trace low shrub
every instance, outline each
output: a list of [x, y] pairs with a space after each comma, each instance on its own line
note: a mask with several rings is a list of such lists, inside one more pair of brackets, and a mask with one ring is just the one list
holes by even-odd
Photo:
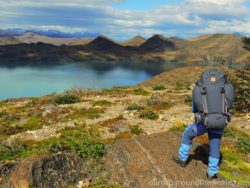
[[75, 103], [80, 102], [80, 98], [79, 97], [74, 95], [67, 94], [65, 95], [56, 96], [55, 98], [54, 101], [56, 104], [71, 104]]
[[153, 90], [165, 90], [166, 89], [164, 85], [155, 85], [153, 88]]
[[74, 131], [73, 133], [69, 134], [63, 134], [61, 135], [62, 143], [67, 146], [72, 150], [73, 150], [81, 157], [85, 158], [89, 157], [93, 157], [96, 158], [104, 155], [105, 153], [105, 148], [104, 144], [97, 140], [93, 138], [91, 138], [79, 131]]
[[0, 118], [5, 117], [7, 114], [5, 112], [1, 112], [0, 110]]
[[222, 134], [226, 137], [236, 138], [236, 132], [231, 130], [227, 127], [226, 127], [224, 131], [224, 134]]
[[129, 105], [127, 108], [127, 110], [131, 111], [136, 110], [138, 111], [146, 109], [145, 108], [145, 107], [135, 104], [131, 104], [133, 105]]
[[146, 111], [142, 111], [139, 116], [140, 118], [145, 119], [157, 120], [159, 117], [159, 115], [154, 112], [150, 110], [144, 110]]
[[91, 104], [94, 106], [110, 106], [112, 103], [110, 101], [106, 100], [97, 100], [99, 101], [95, 101]]
[[249, 154], [250, 150], [250, 137], [245, 135], [241, 137], [240, 137], [238, 141], [238, 144], [240, 148], [243, 152], [248, 152]]
[[137, 125], [132, 125], [134, 126], [130, 126], [131, 133], [134, 134], [138, 135], [142, 133], [143, 133], [143, 129], [139, 127], [141, 126]]
[[178, 82], [175, 84], [174, 90], [179, 91], [183, 89], [184, 87], [184, 85], [182, 83]]
[[0, 145], [0, 161], [4, 161], [16, 159], [16, 158], [27, 157], [31, 155], [32, 153], [28, 148], [28, 146], [20, 140], [18, 139], [14, 140], [13, 140], [11, 144], [7, 146], [3, 145]]
[[142, 95], [146, 96], [149, 95], [149, 92], [144, 89], [140, 87], [135, 89], [134, 90], [134, 94], [137, 95]]
[[224, 136], [232, 138], [234, 138], [238, 141], [236, 141], [238, 147], [241, 151], [246, 153], [249, 152], [250, 152], [250, 137], [244, 133], [238, 130], [235, 130], [231, 128], [226, 127], [224, 132]]
[[245, 161], [244, 160], [244, 155], [235, 148], [231, 148], [227, 146], [222, 146], [221, 153], [222, 151], [223, 161], [224, 161], [221, 166], [220, 172], [219, 173], [226, 178], [232, 181], [242, 182], [246, 183], [250, 183], [250, 182], [249, 178], [245, 177], [250, 173], [250, 165]]
[[28, 120], [25, 124], [20, 127], [26, 131], [27, 130], [34, 130], [42, 128], [41, 119], [39, 117], [35, 116], [33, 117], [32, 117], [29, 119]]
[[104, 110], [101, 108], [90, 108], [87, 112], [87, 117], [88, 119], [92, 119], [99, 118], [100, 117], [103, 112], [104, 114]]
[[164, 99], [160, 96], [152, 95], [147, 101], [147, 105], [150, 106], [151, 109], [154, 110], [158, 111], [159, 110], [165, 110], [171, 107], [173, 105], [170, 102], [165, 99]]
[[11, 144], [7, 146], [3, 145], [0, 145], [0, 161], [14, 160], [14, 159], [32, 156], [33, 155], [37, 155], [51, 153], [56, 153], [60, 151], [73, 151], [81, 157], [86, 158], [97, 158], [104, 155], [105, 151], [105, 145], [94, 136], [90, 136], [83, 131], [75, 130], [71, 130], [67, 131], [62, 131], [60, 137], [58, 138], [53, 137], [48, 139], [36, 141], [22, 141], [18, 139], [14, 140]]

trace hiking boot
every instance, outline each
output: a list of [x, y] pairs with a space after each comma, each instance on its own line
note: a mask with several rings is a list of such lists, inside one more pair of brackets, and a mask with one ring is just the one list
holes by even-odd
[[173, 160], [182, 167], [186, 167], [187, 163], [186, 161], [183, 161], [178, 158], [177, 160], [174, 156], [173, 159]]
[[207, 178], [209, 181], [213, 181], [212, 180], [217, 178], [217, 174], [216, 174], [212, 176], [210, 176], [207, 172], [206, 174]]
[[186, 161], [183, 161], [179, 159], [180, 160], [178, 160], [181, 167], [186, 167], [187, 164]]

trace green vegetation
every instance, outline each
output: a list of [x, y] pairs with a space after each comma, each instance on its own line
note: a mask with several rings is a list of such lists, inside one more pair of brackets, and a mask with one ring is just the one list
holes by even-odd
[[249, 112], [250, 100], [250, 86], [249, 88], [250, 82], [250, 71], [238, 70], [237, 69], [236, 76], [231, 78], [231, 82], [232, 82], [235, 88], [235, 94], [236, 92], [234, 103], [234, 108], [236, 111]]
[[140, 118], [145, 119], [157, 120], [159, 117], [159, 115], [154, 112], [150, 110], [146, 110], [142, 111], [139, 115]]
[[233, 131], [227, 127], [226, 127], [224, 131], [224, 134], [223, 134], [225, 137], [236, 138], [236, 133], [237, 132]]
[[98, 118], [100, 117], [103, 112], [104, 114], [104, 109], [102, 108], [96, 108], [98, 107], [94, 108], [93, 107], [88, 109], [83, 108], [79, 109], [75, 108], [70, 109], [74, 112], [68, 114], [68, 115], [64, 117], [61, 121], [67, 121], [71, 119], [79, 120], [88, 119], [93, 119]]
[[250, 150], [250, 137], [246, 135], [242, 136], [239, 138], [238, 144], [241, 150], [245, 152], [248, 152], [249, 154]]
[[155, 85], [153, 88], [153, 90], [165, 90], [166, 89], [164, 85]]
[[103, 112], [104, 114], [104, 110], [101, 108], [90, 108], [88, 111], [87, 117], [89, 118], [87, 119], [92, 119], [99, 118], [100, 117]]
[[183, 89], [183, 84], [182, 86], [181, 82], [177, 82], [175, 85], [174, 90], [179, 91]]
[[103, 143], [100, 142], [95, 139], [86, 136], [86, 135], [79, 131], [74, 131], [68, 134], [62, 134], [61, 137], [61, 144], [62, 144], [74, 151], [81, 157], [85, 158], [90, 157], [94, 157], [94, 158], [98, 157], [103, 156], [105, 152], [105, 148]]
[[106, 88], [101, 91], [105, 94], [120, 94], [120, 93], [124, 94], [128, 92], [126, 89], [128, 88], [126, 87], [113, 87], [110, 89], [106, 89]]
[[170, 102], [163, 99], [159, 96], [152, 95], [147, 101], [147, 105], [153, 110], [157, 110], [155, 111], [161, 110], [165, 110], [171, 107], [173, 105]]
[[69, 94], [65, 94], [65, 95], [56, 96], [54, 99], [54, 102], [57, 104], [71, 104], [75, 103], [80, 102], [80, 98], [78, 96]]
[[221, 150], [223, 158], [223, 163], [221, 166], [220, 174], [226, 178], [232, 181], [235, 181], [243, 183], [250, 183], [250, 178], [245, 176], [249, 174], [250, 174], [250, 164], [245, 161], [246, 156], [250, 151], [250, 140], [249, 136], [242, 132], [238, 130], [227, 127], [224, 132], [224, 137], [229, 137], [230, 141], [233, 141], [233, 145], [232, 143], [228, 144], [226, 139], [224, 142], [221, 147]]
[[14, 159], [18, 158], [27, 157], [32, 155], [32, 151], [29, 150], [27, 145], [22, 142], [21, 140], [17, 139], [15, 140], [14, 140], [10, 146], [8, 146], [0, 145], [0, 161], [5, 161]]
[[1, 112], [0, 110], [0, 118], [1, 118], [7, 115], [5, 112]]
[[135, 89], [134, 90], [134, 94], [137, 95], [142, 95], [146, 96], [149, 95], [149, 92], [144, 89], [140, 87]]
[[132, 125], [134, 126], [130, 126], [131, 133], [134, 134], [138, 135], [142, 133], [143, 133], [143, 129], [139, 127], [141, 126], [137, 125]]
[[233, 138], [235, 139], [238, 147], [241, 151], [245, 153], [250, 152], [250, 137], [244, 133], [240, 131], [231, 129], [230, 128], [226, 128], [224, 132], [224, 136], [228, 137]]
[[236, 148], [232, 148], [225, 146], [223, 146], [221, 150], [223, 158], [224, 163], [221, 165], [221, 169], [219, 173], [226, 178], [232, 181], [236, 181], [244, 183], [250, 183], [250, 180], [246, 175], [250, 174], [250, 164], [245, 161], [244, 160], [244, 154], [240, 153]]
[[219, 175], [220, 174], [231, 181], [235, 181], [240, 182], [244, 185], [245, 183], [245, 185], [249, 185], [250, 182], [248, 177], [241, 176], [237, 176], [231, 173], [229, 172], [231, 171], [226, 170], [220, 169]]
[[0, 119], [0, 134], [3, 135], [10, 135], [15, 134], [29, 130], [34, 130], [39, 129], [43, 126], [41, 118], [38, 116], [37, 115], [32, 117], [26, 118], [24, 118], [24, 122], [22, 123], [19, 121], [20, 117], [19, 117], [12, 115], [7, 115], [3, 117], [2, 124]]
[[95, 107], [96, 106], [111, 106], [112, 104], [110, 101], [106, 100], [97, 100], [99, 101], [95, 101], [91, 104]]
[[143, 110], [146, 108], [144, 107], [136, 104], [132, 104], [128, 106], [127, 109], [127, 110], [131, 111], [136, 110], [138, 111]]
[[189, 88], [191, 84], [190, 81], [186, 80], [188, 81], [182, 81], [176, 82], [175, 87], [174, 85], [174, 90], [177, 91], [185, 90], [189, 90], [191, 88]]
[[0, 161], [11, 160], [24, 157], [28, 157], [32, 155], [43, 154], [48, 153], [55, 153], [59, 151], [64, 151], [66, 150], [73, 151], [81, 157], [86, 158], [97, 158], [104, 155], [105, 151], [105, 145], [93, 135], [89, 135], [85, 133], [81, 127], [81, 131], [79, 130], [68, 129], [61, 131], [61, 135], [58, 139], [53, 137], [48, 139], [37, 141], [22, 141], [18, 139], [14, 140], [11, 144], [7, 146], [3, 145], [0, 146]]
[[243, 37], [243, 43], [245, 44], [244, 48], [247, 50], [250, 50], [250, 38], [246, 37]]
[[42, 128], [42, 125], [40, 117], [36, 116], [32, 117], [29, 119], [28, 120], [25, 124], [20, 127], [25, 131], [28, 130], [34, 130]]

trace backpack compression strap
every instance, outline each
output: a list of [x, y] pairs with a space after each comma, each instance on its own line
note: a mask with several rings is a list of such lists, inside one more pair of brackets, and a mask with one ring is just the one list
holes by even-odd
[[205, 86], [203, 86], [201, 92], [202, 98], [203, 112], [205, 115], [208, 114], [208, 107], [207, 103], [206, 94], [207, 94]]
[[225, 95], [225, 89], [222, 85], [221, 89], [222, 99], [222, 111], [223, 115], [226, 115], [227, 113], [227, 103]]

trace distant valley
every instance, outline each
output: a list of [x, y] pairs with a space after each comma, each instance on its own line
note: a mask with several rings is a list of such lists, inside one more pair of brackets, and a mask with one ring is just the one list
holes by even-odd
[[184, 39], [173, 37], [165, 37], [161, 35], [154, 35], [147, 39], [140, 36], [136, 36], [126, 41], [120, 42], [115, 41], [105, 36], [101, 35], [94, 38], [90, 37], [83, 38], [61, 37], [51, 37], [31, 32], [26, 32], [23, 34], [18, 36], [4, 35], [2, 34], [0, 38], [0, 65], [46, 65], [50, 64], [74, 62], [93, 61], [115, 61], [152, 62], [182, 62], [186, 63], [205, 62], [212, 64], [243, 65], [249, 64], [250, 52], [243, 48], [245, 44], [243, 42], [241, 36], [230, 34], [220, 34], [204, 35], [193, 38]]

